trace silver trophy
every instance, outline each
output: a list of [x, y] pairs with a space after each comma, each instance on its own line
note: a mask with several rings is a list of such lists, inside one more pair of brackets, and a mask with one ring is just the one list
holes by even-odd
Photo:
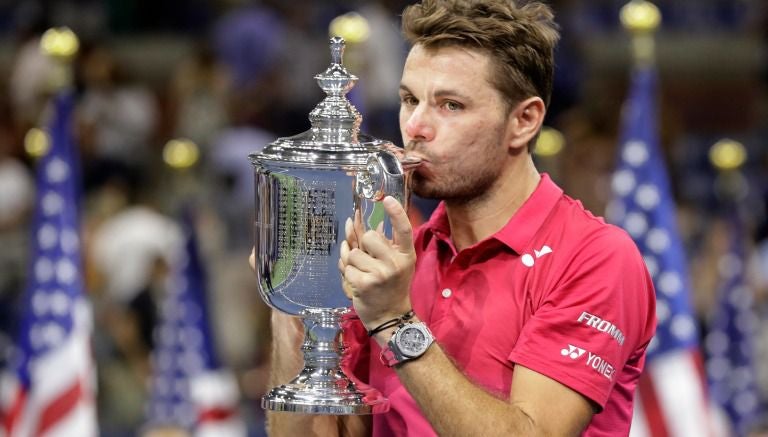
[[328, 70], [314, 77], [327, 96], [309, 114], [311, 129], [295, 136], [280, 138], [268, 145], [263, 152], [249, 156], [255, 170], [256, 201], [255, 216], [256, 271], [260, 296], [274, 309], [303, 318], [305, 337], [302, 347], [305, 366], [291, 382], [274, 388], [262, 398], [262, 407], [269, 410], [317, 414], [347, 415], [386, 412], [390, 404], [378, 391], [361, 383], [343, 372], [340, 366], [344, 348], [341, 338], [341, 318], [349, 311], [350, 301], [343, 292], [341, 278], [337, 266], [340, 245], [345, 238], [344, 225], [347, 217], [354, 217], [358, 228], [374, 229], [383, 224], [385, 234], [391, 232], [391, 226], [380, 201], [389, 194], [407, 205], [407, 173], [418, 161], [399, 160], [390, 150], [396, 149], [392, 143], [359, 133], [362, 117], [345, 96], [358, 80], [341, 65], [345, 41], [335, 36], [330, 42], [332, 60]]

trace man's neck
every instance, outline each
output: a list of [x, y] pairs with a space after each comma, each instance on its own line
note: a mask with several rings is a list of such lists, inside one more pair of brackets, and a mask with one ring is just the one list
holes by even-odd
[[521, 165], [510, 169], [502, 175], [497, 184], [483, 196], [468, 202], [456, 202], [446, 201], [446, 211], [451, 231], [451, 238], [458, 252], [494, 234], [504, 227], [535, 190], [541, 178], [531, 160], [526, 160]]

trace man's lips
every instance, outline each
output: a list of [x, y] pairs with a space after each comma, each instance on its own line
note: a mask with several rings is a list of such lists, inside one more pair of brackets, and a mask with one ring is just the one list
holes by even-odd
[[418, 152], [418, 148], [423, 145], [417, 141], [407, 141], [404, 148], [405, 154], [401, 159], [404, 169], [423, 170], [425, 165], [429, 163], [429, 159]]
[[402, 157], [400, 161], [401, 165], [402, 165], [404, 170], [411, 170], [415, 169], [419, 167], [424, 163], [423, 159], [417, 156], [413, 155], [406, 155], [407, 156]]
[[431, 162], [426, 159], [422, 159], [419, 165], [413, 167], [413, 174], [417, 174], [421, 177], [429, 177], [432, 173], [432, 167]]

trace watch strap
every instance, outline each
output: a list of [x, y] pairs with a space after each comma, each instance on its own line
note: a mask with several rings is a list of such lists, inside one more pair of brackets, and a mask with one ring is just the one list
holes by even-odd
[[393, 367], [401, 362], [397, 359], [393, 350], [387, 345], [380, 351], [379, 359], [382, 364], [387, 367]]

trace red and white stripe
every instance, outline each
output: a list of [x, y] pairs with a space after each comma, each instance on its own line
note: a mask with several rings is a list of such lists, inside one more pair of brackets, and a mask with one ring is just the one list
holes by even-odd
[[0, 436], [9, 437], [69, 437], [73, 436], [89, 437], [98, 435], [95, 402], [95, 370], [91, 359], [90, 336], [90, 327], [80, 323], [64, 341], [44, 355], [30, 363], [30, 373], [31, 385], [27, 388], [22, 386], [15, 375], [11, 373], [4, 375], [2, 383], [2, 432]]
[[237, 382], [232, 373], [224, 370], [206, 371], [192, 378], [190, 384], [191, 398], [197, 409], [197, 422], [194, 433], [195, 437], [244, 437], [247, 433], [245, 425], [238, 412], [239, 396], [239, 388]]
[[630, 437], [687, 437], [691, 436], [712, 437], [723, 437], [728, 435], [719, 425], [708, 399], [702, 361], [698, 352], [687, 350], [676, 350], [654, 358], [646, 365], [646, 369], [640, 379], [636, 393], [632, 426], [630, 432]]

